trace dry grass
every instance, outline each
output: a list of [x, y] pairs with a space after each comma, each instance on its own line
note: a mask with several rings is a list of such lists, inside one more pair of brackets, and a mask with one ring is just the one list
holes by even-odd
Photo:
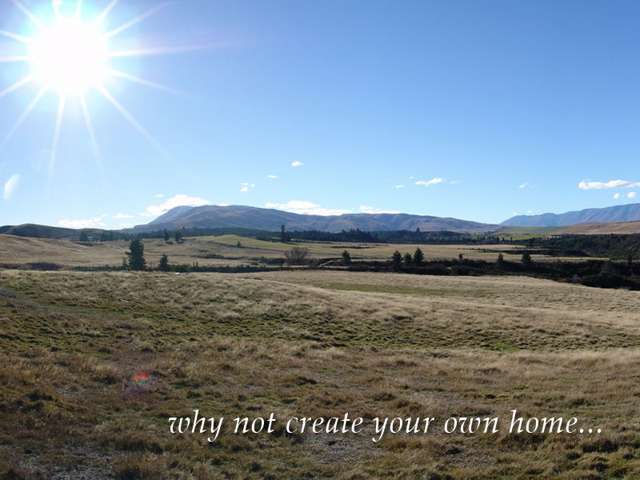
[[[15, 478], [167, 479], [252, 478], [428, 479], [635, 478], [640, 477], [639, 427], [637, 423], [640, 371], [640, 296], [634, 292], [598, 290], [525, 278], [467, 278], [325, 272], [281, 272], [245, 275], [36, 272], [1, 271], [0, 276], [0, 349], [7, 359], [0, 367], [0, 476], [12, 471]], [[172, 437], [166, 432], [169, 415], [188, 415], [193, 407], [208, 415], [339, 415], [346, 411], [369, 418], [379, 416], [505, 415], [514, 407], [528, 415], [576, 415], [584, 425], [603, 428], [601, 436], [570, 436], [442, 435], [389, 437], [375, 446], [366, 434], [334, 438], [324, 435], [263, 435], [240, 437], [224, 432], [215, 448], [198, 436]], [[125, 381], [141, 369], [152, 373], [156, 383], [145, 392], [130, 392]]]
[[[395, 250], [413, 253], [418, 245], [367, 244], [311, 243], [295, 244], [264, 241], [232, 235], [189, 237], [183, 244], [167, 244], [161, 239], [144, 239], [146, 260], [150, 266], [157, 266], [161, 255], [167, 254], [171, 263], [191, 265], [196, 262], [202, 266], [219, 266], [258, 265], [261, 259], [284, 258], [284, 252], [295, 246], [303, 246], [308, 249], [311, 258], [339, 258], [343, 250], [349, 250], [354, 260], [389, 260]], [[89, 266], [120, 266], [128, 248], [128, 242], [120, 241], [83, 244], [66, 240], [40, 239], [0, 235], [0, 264], [17, 265], [40, 262], [55, 263], [66, 267]], [[428, 259], [457, 259], [460, 253], [468, 259], [495, 261], [499, 252], [504, 251], [504, 259], [512, 261], [520, 261], [519, 246], [503, 245], [420, 245]], [[564, 258], [533, 255], [535, 261], [560, 260]]]

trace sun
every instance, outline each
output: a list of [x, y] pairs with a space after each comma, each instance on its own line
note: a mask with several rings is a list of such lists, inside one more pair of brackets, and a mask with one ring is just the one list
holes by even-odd
[[[27, 86], [35, 86], [35, 95], [18, 117], [4, 139], [0, 139], [0, 147], [5, 145], [33, 111], [44, 96], [52, 93], [58, 97], [58, 107], [53, 128], [53, 142], [50, 149], [49, 174], [53, 169], [66, 106], [70, 102], [76, 102], [80, 107], [96, 160], [100, 163], [100, 153], [91, 115], [88, 94], [91, 90], [96, 92], [116, 109], [127, 123], [145, 137], [159, 153], [166, 157], [167, 153], [126, 108], [120, 103], [109, 89], [110, 81], [121, 80], [165, 91], [175, 92], [159, 83], [150, 81], [117, 68], [115, 64], [119, 58], [172, 54], [202, 49], [209, 46], [138, 46], [134, 49], [112, 49], [110, 41], [169, 5], [169, 2], [156, 2], [152, 8], [117, 26], [107, 30], [110, 15], [120, 0], [111, 0], [100, 10], [96, 10], [97, 1], [83, 0], [60, 0], [42, 1], [42, 8], [38, 16], [20, 0], [10, 0], [25, 16], [30, 22], [29, 34], [25, 35], [0, 29], [0, 34], [24, 46], [24, 54], [6, 54], [0, 50], [0, 65], [7, 63], [24, 63], [28, 66], [26, 75], [0, 91], [0, 99]], [[47, 2], [50, 6], [49, 13], [45, 13]]]
[[56, 91], [59, 95], [70, 96], [80, 96], [90, 89], [98, 89], [103, 88], [105, 81], [109, 76], [110, 68], [110, 53], [107, 36], [101, 31], [100, 24], [93, 22], [84, 22], [77, 18], [65, 18], [59, 17], [51, 26], [45, 27], [34, 36], [29, 45], [29, 61], [34, 81], [43, 87]]

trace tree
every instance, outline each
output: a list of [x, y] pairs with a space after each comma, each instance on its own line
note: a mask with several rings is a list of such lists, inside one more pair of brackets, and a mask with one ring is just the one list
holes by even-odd
[[529, 252], [524, 252], [526, 253], [523, 253], [521, 261], [523, 265], [530, 265], [532, 264], [532, 260], [531, 256]]
[[299, 247], [295, 247], [285, 252], [286, 260], [289, 265], [303, 265], [307, 263], [307, 257], [310, 251], [306, 248]]
[[168, 231], [165, 229], [163, 233], [164, 237], [164, 241], [167, 242], [170, 240], [170, 236]]
[[464, 255], [461, 253], [459, 253], [458, 258], [459, 262], [464, 262]]
[[417, 266], [423, 265], [425, 259], [424, 254], [420, 248], [416, 248], [416, 249], [413, 256], [413, 263]]
[[402, 257], [401, 253], [397, 250], [393, 253], [392, 258], [392, 265], [394, 270], [397, 271], [401, 269], [402, 265]]
[[407, 253], [404, 254], [403, 259], [403, 263], [407, 266], [409, 266], [413, 264], [413, 259], [411, 254], [407, 252]]
[[280, 237], [280, 241], [283, 243], [288, 243], [291, 239], [291, 238], [290, 234], [286, 232], [286, 228], [285, 225], [281, 225]]
[[504, 263], [504, 257], [502, 253], [501, 252], [498, 256], [497, 261], [498, 266], [502, 266]]
[[165, 272], [169, 271], [169, 265], [168, 256], [165, 254], [163, 254], [160, 259], [159, 264], [159, 270]]
[[347, 266], [351, 265], [352, 261], [350, 254], [347, 250], [344, 250], [342, 253], [342, 259], [343, 265]]
[[176, 231], [174, 236], [176, 243], [182, 243], [183, 241], [183, 234], [180, 230]]
[[146, 265], [146, 261], [144, 257], [144, 246], [143, 242], [139, 239], [135, 239], [130, 241], [129, 250], [126, 254], [128, 258], [128, 267], [130, 270], [139, 271], [144, 270]]
[[80, 234], [79, 242], [88, 242], [89, 240], [89, 239], [88, 235], [86, 231], [82, 230]]

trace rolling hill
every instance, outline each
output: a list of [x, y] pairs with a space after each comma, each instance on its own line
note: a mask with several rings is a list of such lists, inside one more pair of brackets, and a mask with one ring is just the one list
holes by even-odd
[[530, 227], [562, 227], [581, 224], [602, 224], [640, 221], [640, 204], [630, 204], [603, 208], [595, 208], [568, 212], [560, 214], [548, 213], [537, 215], [523, 215], [515, 216], [502, 223], [503, 226]]
[[384, 231], [407, 230], [438, 231], [469, 232], [485, 232], [495, 230], [496, 226], [481, 223], [450, 218], [404, 214], [348, 214], [329, 216], [299, 214], [277, 210], [245, 206], [203, 206], [199, 207], [176, 207], [148, 224], [136, 226], [134, 230], [140, 232], [167, 229], [174, 230], [180, 228], [196, 229], [225, 228], [247, 228], [278, 232], [283, 224], [289, 230], [314, 230], [330, 232], [339, 232], [343, 230], [359, 229], [365, 231]]

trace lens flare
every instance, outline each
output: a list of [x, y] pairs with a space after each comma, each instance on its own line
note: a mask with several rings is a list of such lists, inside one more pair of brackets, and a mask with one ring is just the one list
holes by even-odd
[[29, 61], [34, 79], [43, 86], [55, 91], [60, 95], [69, 96], [79, 96], [83, 94], [89, 89], [101, 86], [109, 75], [109, 50], [107, 38], [100, 30], [99, 24], [86, 23], [75, 18], [58, 18], [53, 26], [46, 28], [37, 35], [30, 43]]
[[88, 1], [76, 0], [72, 14], [65, 16], [61, 10], [62, 2], [55, 0], [51, 2], [51, 15], [38, 16], [20, 0], [11, 0], [15, 7], [22, 12], [34, 28], [32, 35], [24, 35], [0, 29], [0, 35], [24, 46], [26, 52], [22, 54], [0, 52], [0, 64], [11, 63], [26, 63], [29, 67], [29, 73], [9, 86], [0, 88], [0, 99], [30, 85], [36, 85], [36, 94], [19, 117], [0, 146], [8, 142], [16, 131], [25, 121], [45, 94], [53, 93], [58, 96], [58, 109], [53, 127], [53, 141], [50, 160], [50, 173], [55, 165], [58, 143], [65, 111], [65, 105], [69, 102], [76, 102], [80, 106], [93, 152], [98, 163], [100, 152], [87, 100], [89, 91], [98, 93], [119, 112], [127, 123], [144, 136], [147, 141], [166, 158], [167, 153], [151, 135], [122, 104], [118, 102], [108, 88], [109, 81], [117, 79], [151, 88], [175, 93], [176, 92], [160, 84], [116, 68], [113, 64], [121, 57], [134, 57], [185, 52], [207, 47], [179, 46], [145, 46], [141, 48], [126, 50], [112, 50], [109, 41], [170, 5], [163, 2], [108, 31], [103, 30], [108, 17], [117, 6], [119, 0], [113, 0], [100, 12], [94, 15], [83, 14], [83, 9], [87, 7]]

